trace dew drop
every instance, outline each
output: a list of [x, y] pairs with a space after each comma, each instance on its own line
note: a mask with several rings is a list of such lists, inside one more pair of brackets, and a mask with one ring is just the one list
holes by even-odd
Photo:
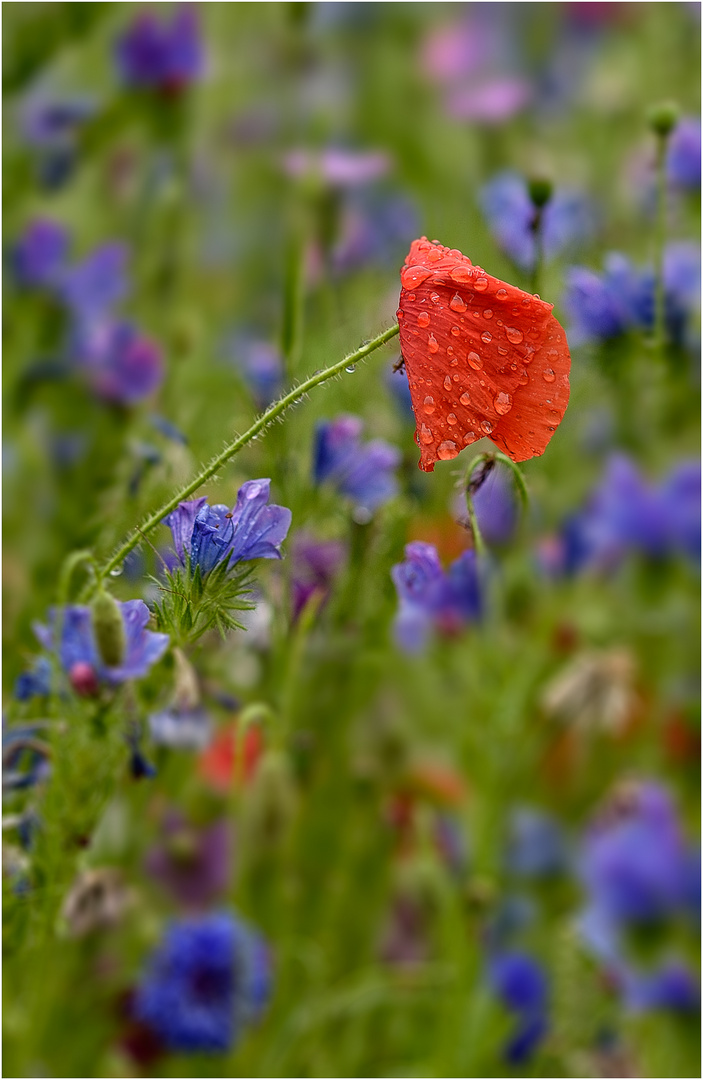
[[446, 440], [439, 444], [437, 451], [437, 455], [440, 460], [450, 460], [457, 456], [459, 451], [455, 443], [451, 440]]
[[476, 433], [472, 431], [465, 433], [463, 440], [465, 445], [468, 445], [473, 442], [476, 441], [477, 437]]
[[509, 341], [513, 344], [518, 344], [522, 342], [524, 337], [523, 333], [518, 328], [512, 327], [506, 327], [506, 335]]
[[451, 327], [451, 334], [456, 337], [459, 336], [460, 332], [460, 327], [455, 325]]
[[396, 312], [396, 317], [401, 321], [404, 317], [404, 312], [400, 309], [399, 308]]
[[489, 420], [485, 420], [481, 422], [481, 428], [486, 434], [490, 434], [493, 430], [493, 424]]
[[347, 373], [352, 374], [354, 373], [356, 369], [356, 365], [354, 364], [349, 364], [345, 369]]
[[[450, 365], [450, 366], [454, 367], [458, 366], [459, 361], [456, 357], [451, 360]], [[447, 351], [449, 352], [449, 348]]]
[[507, 414], [512, 409], [512, 399], [511, 395], [503, 392], [499, 392], [494, 399], [494, 406], [497, 413], [502, 416]]
[[458, 382], [460, 377], [459, 376], [458, 374], [454, 374], [452, 377], [454, 382]]
[[501, 299], [501, 300], [506, 298], [508, 294], [506, 289], [502, 288], [500, 288], [497, 292], [496, 294], [497, 298]]
[[437, 262], [441, 260], [443, 256], [442, 249], [434, 248], [428, 252], [428, 260], [432, 262]]
[[527, 371], [523, 368], [521, 372], [519, 373], [518, 377], [518, 381], [520, 385], [527, 385], [529, 379]]
[[508, 350], [500, 346], [498, 346], [498, 350], [499, 354], [503, 356], [507, 355], [508, 351]]
[[477, 291], [481, 292], [485, 291], [488, 287], [488, 279], [485, 277], [477, 277], [473, 284], [473, 286]]
[[417, 266], [405, 267], [401, 270], [401, 283], [404, 288], [409, 289], [414, 288], [422, 284], [433, 272], [425, 267]]
[[475, 370], [481, 370], [483, 367], [483, 361], [478, 353], [472, 351], [468, 353], [467, 358], [469, 365]]
[[485, 309], [483, 313], [484, 318], [489, 319], [493, 318], [493, 313], [492, 309]]
[[543, 373], [543, 378], [545, 382], [549, 383], [553, 383], [556, 378], [554, 371], [551, 369], [546, 369]]
[[481, 335], [481, 339], [485, 344], [489, 344], [492, 340], [492, 336], [489, 331], [484, 331]]
[[426, 396], [423, 403], [423, 410], [426, 415], [432, 415], [435, 411], [435, 404], [433, 396]]
[[428, 338], [428, 349], [431, 354], [437, 353], [439, 349], [439, 345], [434, 335], [430, 334]]
[[467, 304], [457, 292], [450, 301], [449, 305], [452, 310], [459, 313], [464, 313], [467, 309]]
[[527, 297], [524, 297], [522, 301], [522, 306], [528, 308], [530, 307], [531, 303], [531, 299]]
[[423, 311], [418, 314], [417, 319], [418, 325], [423, 328], [428, 326], [430, 322], [430, 317], [428, 313]]
[[118, 577], [122, 575], [124, 571], [124, 565], [120, 564], [109, 571], [110, 577]]
[[457, 421], [457, 416], [453, 413], [449, 413], [447, 416], [447, 423], [450, 425], [456, 425]]
[[432, 303], [435, 304], [439, 304], [441, 299], [438, 293], [432, 293], [430, 297]]
[[471, 268], [467, 266], [461, 265], [454, 268], [450, 272], [450, 276], [454, 282], [465, 284], [471, 280]]
[[427, 445], [431, 444], [434, 440], [433, 434], [430, 428], [423, 424], [421, 428], [420, 434], [420, 438], [421, 442]]
[[449, 375], [447, 375], [444, 380], [444, 388], [448, 391], [452, 389], [452, 383], [451, 379]]
[[470, 405], [471, 400], [469, 394], [466, 390], [460, 397], [460, 401], [462, 405], [466, 406]]

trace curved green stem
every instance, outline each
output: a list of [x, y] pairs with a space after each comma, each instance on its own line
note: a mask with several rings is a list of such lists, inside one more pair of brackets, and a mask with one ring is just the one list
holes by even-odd
[[512, 471], [523, 507], [526, 511], [529, 505], [529, 494], [523, 473], [519, 466], [506, 455], [499, 451], [481, 453], [473, 458], [466, 471], [465, 488], [466, 505], [476, 550], [479, 555], [485, 554], [486, 547], [479, 528], [472, 499], [471, 480], [476, 469], [485, 463], [498, 461], [505, 465]]
[[[239, 436], [197, 474], [191, 482], [181, 489], [166, 503], [150, 515], [125, 541], [99, 570], [99, 579], [103, 578], [122, 563], [127, 555], [182, 501], [187, 499], [218, 472], [225, 464], [288, 409], [310, 391], [363, 359], [398, 334], [399, 326], [394, 324], [351, 354], [329, 367], [309, 377], [268, 408], [245, 433]], [[95, 586], [91, 585], [91, 593]]]

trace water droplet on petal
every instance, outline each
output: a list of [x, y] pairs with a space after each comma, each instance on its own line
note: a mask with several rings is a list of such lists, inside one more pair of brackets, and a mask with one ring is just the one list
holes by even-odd
[[423, 328], [428, 326], [430, 322], [430, 317], [428, 313], [423, 311], [418, 314], [417, 319], [418, 325]]
[[467, 358], [469, 365], [475, 370], [481, 370], [483, 367], [483, 361], [478, 353], [472, 351], [468, 353]]
[[520, 329], [513, 327], [506, 327], [506, 335], [509, 341], [514, 344], [522, 343], [524, 335]]
[[423, 424], [421, 428], [420, 434], [420, 438], [421, 442], [427, 445], [432, 443], [434, 441], [434, 437], [432, 432], [430, 428]]
[[434, 413], [436, 407], [435, 405], [434, 398], [430, 396], [426, 396], [423, 403], [423, 410], [426, 415], [430, 415]]
[[[455, 358], [451, 360], [450, 366], [454, 367], [458, 366], [459, 362], [457, 358]], [[447, 351], [448, 353], [452, 352], [453, 354], [453, 350], [450, 346]]]
[[438, 293], [432, 293], [430, 297], [432, 303], [435, 304], [439, 304], [441, 299]]
[[487, 319], [491, 319], [493, 316], [493, 312], [492, 310], [487, 308], [483, 312], [483, 316]]
[[493, 430], [493, 424], [489, 420], [485, 420], [481, 422], [481, 428], [486, 434], [490, 434]]
[[438, 458], [442, 460], [450, 460], [457, 456], [459, 451], [455, 443], [451, 440], [444, 440], [438, 447], [437, 452]]
[[462, 313], [467, 310], [467, 304], [457, 292], [450, 301], [449, 305], [451, 309], [457, 312]]
[[447, 375], [444, 380], [444, 386], [445, 390], [450, 391], [452, 388], [452, 383], [451, 379], [449, 375]]
[[481, 292], [485, 291], [488, 287], [488, 279], [485, 277], [477, 277], [473, 284], [473, 286], [477, 291]]
[[460, 327], [455, 325], [451, 327], [451, 334], [456, 337], [459, 336], [460, 332]]
[[467, 406], [469, 405], [471, 400], [469, 393], [465, 391], [460, 397], [460, 401], [462, 405]]
[[496, 412], [500, 415], [506, 415], [512, 407], [512, 398], [510, 394], [502, 392], [499, 392], [494, 399], [494, 405]]
[[556, 380], [556, 375], [552, 369], [546, 369], [543, 373], [543, 379], [548, 383], [552, 383]]
[[455, 282], [464, 284], [468, 283], [471, 279], [472, 274], [470, 266], [461, 265], [454, 268], [450, 271], [450, 276]]
[[427, 256], [429, 261], [433, 262], [437, 262], [441, 260], [443, 256], [442, 249], [434, 248], [429, 251]]
[[471, 431], [465, 434], [463, 440], [466, 446], [473, 442], [477, 440], [478, 437], [475, 432]]
[[411, 267], [404, 267], [401, 271], [401, 283], [404, 288], [409, 289], [415, 288], [421, 284], [433, 273], [425, 267], [419, 266], [413, 266]]
[[449, 413], [447, 416], [447, 424], [454, 426], [457, 422], [457, 416], [453, 413]]
[[529, 381], [527, 370], [523, 368], [518, 376], [518, 381], [520, 385], [527, 385]]
[[489, 331], [484, 331], [481, 335], [481, 339], [485, 344], [489, 344], [492, 340], [492, 336]]
[[497, 298], [501, 299], [501, 300], [506, 298], [508, 294], [506, 289], [502, 288], [500, 288], [497, 292], [496, 294]]
[[428, 349], [431, 354], [437, 353], [439, 349], [439, 345], [434, 335], [430, 334], [428, 338]]

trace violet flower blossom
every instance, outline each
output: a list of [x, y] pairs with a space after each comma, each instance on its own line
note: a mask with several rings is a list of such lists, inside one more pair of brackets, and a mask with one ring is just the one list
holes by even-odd
[[373, 440], [365, 444], [360, 441], [364, 422], [354, 415], [341, 415], [332, 421], [318, 423], [316, 430], [313, 473], [316, 484], [328, 483], [353, 501], [359, 521], [363, 521], [397, 493], [398, 485], [394, 472], [400, 463], [401, 455], [396, 448], [381, 440]]
[[391, 573], [400, 601], [400, 607], [395, 622], [395, 634], [398, 644], [407, 652], [419, 652], [426, 644], [431, 632], [435, 630], [446, 633], [455, 633], [466, 625], [479, 619], [482, 611], [481, 592], [475, 550], [465, 551], [445, 572], [442, 568], [436, 549], [430, 544], [418, 541], [408, 544], [405, 549], [405, 561], [393, 567]]
[[194, 4], [176, 4], [170, 22], [159, 18], [149, 11], [140, 13], [118, 41], [116, 47], [117, 66], [124, 83], [132, 87], [155, 90], [165, 93], [178, 92], [201, 77], [204, 65], [204, 52], [200, 34], [198, 11]]

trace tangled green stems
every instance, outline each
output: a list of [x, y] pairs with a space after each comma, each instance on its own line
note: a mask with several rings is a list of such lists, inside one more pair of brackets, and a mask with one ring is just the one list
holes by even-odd
[[166, 503], [150, 515], [140, 526], [135, 529], [104, 565], [98, 568], [97, 579], [90, 582], [85, 591], [88, 597], [95, 591], [97, 584], [115, 569], [121, 566], [125, 558], [180, 502], [189, 498], [205, 483], [210, 479], [232, 458], [282, 414], [311, 390], [359, 362], [399, 333], [399, 324], [394, 324], [337, 363], [310, 376], [267, 409], [244, 434], [240, 435], [206, 466], [198, 474], [190, 483], [180, 490]]
[[481, 556], [486, 554], [486, 544], [481, 534], [473, 503], [471, 484], [476, 469], [489, 462], [500, 462], [510, 469], [514, 477], [521, 502], [525, 511], [529, 504], [529, 494], [523, 473], [519, 466], [506, 455], [498, 451], [482, 453], [473, 458], [468, 467], [465, 475], [464, 488], [467, 511], [471, 528], [476, 553]]

